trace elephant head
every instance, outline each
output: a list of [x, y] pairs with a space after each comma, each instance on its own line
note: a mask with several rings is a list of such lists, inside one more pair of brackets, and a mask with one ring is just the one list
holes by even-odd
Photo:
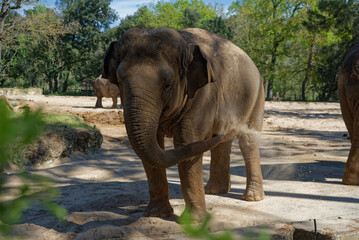
[[154, 167], [165, 168], [171, 166], [210, 149], [216, 146], [223, 138], [219, 135], [214, 135], [212, 139], [200, 141], [167, 151], [163, 150], [158, 143], [158, 131], [161, 122], [178, 118], [187, 101], [195, 96], [196, 90], [215, 80], [211, 65], [205, 52], [198, 46], [191, 43], [190, 37], [181, 32], [167, 28], [152, 29], [140, 28], [134, 28], [127, 31], [120, 40], [111, 43], [105, 55], [103, 71], [103, 77], [108, 79], [113, 83], [119, 86], [121, 100], [123, 104], [126, 128], [130, 142], [137, 155], [145, 162]]
[[341, 69], [345, 74], [351, 74], [358, 79], [359, 79], [359, 44], [350, 49], [342, 64]]

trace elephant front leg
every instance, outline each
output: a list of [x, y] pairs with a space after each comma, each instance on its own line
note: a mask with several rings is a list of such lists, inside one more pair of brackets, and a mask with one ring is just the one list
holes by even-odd
[[231, 139], [230, 141], [219, 144], [218, 146], [211, 150], [210, 176], [209, 180], [205, 188], [205, 192], [208, 194], [221, 194], [229, 192], [230, 188], [230, 157], [232, 141]]
[[193, 219], [197, 221], [201, 220], [207, 214], [205, 202], [205, 196], [203, 180], [202, 171], [202, 154], [195, 157], [190, 160], [180, 163], [178, 166], [181, 183], [181, 189], [185, 200], [186, 206], [191, 209]]
[[249, 201], [259, 201], [264, 199], [264, 193], [262, 183], [263, 182], [262, 178], [262, 174], [260, 165], [259, 142], [259, 137], [254, 133], [247, 133], [238, 137], [239, 139], [239, 145], [245, 162], [247, 183], [246, 184], [246, 189], [242, 197], [242, 199]]
[[102, 97], [99, 97], [98, 95], [96, 103], [95, 108], [103, 108], [102, 103]]
[[349, 185], [359, 185], [359, 112], [353, 113], [344, 91], [341, 89], [339, 89], [340, 104], [343, 117], [345, 123], [348, 130], [351, 141], [351, 147], [347, 161], [344, 169], [344, 173], [342, 179], [342, 183]]
[[154, 168], [147, 164], [148, 163], [142, 162], [145, 169], [148, 181], [150, 198], [150, 202], [146, 208], [144, 214], [147, 217], [170, 217], [173, 213], [173, 209], [170, 204], [169, 199], [169, 192], [167, 179], [166, 174], [166, 169], [162, 169]]

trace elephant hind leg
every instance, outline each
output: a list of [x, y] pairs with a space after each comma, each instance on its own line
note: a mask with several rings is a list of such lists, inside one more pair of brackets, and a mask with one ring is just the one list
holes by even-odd
[[218, 146], [211, 150], [210, 176], [209, 180], [205, 188], [205, 194], [221, 194], [229, 192], [230, 188], [230, 156], [232, 143], [232, 139], [230, 141], [219, 144]]
[[113, 103], [112, 108], [116, 109], [117, 107], [117, 95], [116, 97], [112, 97]]
[[264, 199], [264, 193], [262, 183], [263, 182], [261, 169], [260, 165], [259, 142], [259, 138], [260, 134], [257, 131], [249, 129], [249, 130], [244, 132], [238, 136], [239, 141], [239, 145], [244, 159], [246, 170], [246, 179], [247, 177], [246, 189], [242, 197], [243, 200], [252, 201], [259, 201]]

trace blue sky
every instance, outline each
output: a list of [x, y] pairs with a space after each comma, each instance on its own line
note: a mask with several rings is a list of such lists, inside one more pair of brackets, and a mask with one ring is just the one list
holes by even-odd
[[[112, 0], [111, 7], [112, 8], [116, 11], [120, 18], [117, 22], [113, 24], [115, 26], [119, 24], [120, 19], [132, 14], [137, 10], [139, 6], [144, 5], [142, 4], [153, 2], [152, 0]], [[208, 0], [204, 0], [205, 3], [217, 3], [223, 5], [224, 9], [227, 10], [228, 8], [235, 0], [216, 0], [212, 1]], [[40, 0], [40, 3], [44, 3], [47, 6], [51, 8], [56, 8], [55, 4], [56, 0]]]

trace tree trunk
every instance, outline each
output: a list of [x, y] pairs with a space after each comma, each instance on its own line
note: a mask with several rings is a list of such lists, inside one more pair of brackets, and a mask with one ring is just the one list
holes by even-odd
[[263, 84], [264, 86], [263, 85], [264, 89], [264, 97], [266, 98], [268, 86], [268, 80], [266, 79]]
[[277, 53], [279, 45], [279, 41], [277, 41], [276, 36], [274, 39], [272, 53], [272, 57], [269, 69], [270, 74], [267, 86], [267, 98], [268, 100], [272, 100], [273, 98], [273, 90], [275, 74], [275, 69], [277, 57]]
[[2, 75], [3, 68], [2, 59], [2, 41], [4, 29], [6, 15], [5, 15], [1, 18], [0, 33], [0, 75]]
[[67, 73], [64, 81], [64, 85], [62, 87], [62, 91], [63, 93], [67, 92], [67, 90], [69, 86], [70, 73]]
[[[274, 80], [275, 76], [274, 72], [277, 59], [277, 52], [279, 45], [280, 42], [276, 33], [274, 34], [273, 43], [273, 47], [271, 53], [271, 62], [269, 68], [270, 75], [268, 80], [267, 91], [267, 98], [268, 100], [272, 100], [273, 98], [273, 94]], [[272, 18], [275, 19], [277, 18], [277, 8], [279, 3], [278, 3], [274, 0], [272, 0], [273, 10], [272, 14]]]
[[314, 34], [310, 47], [309, 52], [308, 58], [306, 71], [305, 72], [305, 76], [302, 82], [302, 94], [301, 99], [302, 101], [306, 101], [306, 96], [305, 92], [306, 88], [306, 85], [309, 80], [309, 76], [311, 72], [312, 68], [312, 62], [314, 47], [316, 36], [316, 34]]
[[49, 84], [49, 91], [52, 95], [53, 91], [53, 83], [51, 77], [48, 82]]
[[62, 91], [64, 93], [66, 93], [68, 88], [68, 79], [67, 77], [64, 81]]
[[58, 81], [57, 77], [54, 77], [54, 92], [56, 93], [60, 92], [58, 90]]

